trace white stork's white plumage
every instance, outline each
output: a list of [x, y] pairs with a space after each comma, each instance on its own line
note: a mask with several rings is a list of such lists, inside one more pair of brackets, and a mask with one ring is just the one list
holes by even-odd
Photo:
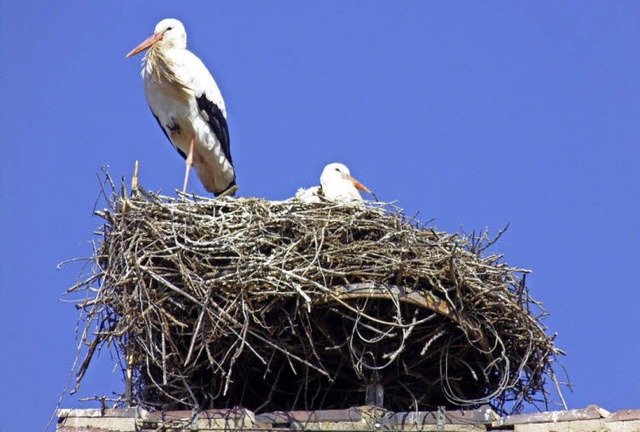
[[130, 52], [127, 58], [148, 49], [144, 58], [142, 74], [145, 96], [156, 119], [166, 135], [187, 162], [183, 192], [186, 192], [190, 166], [194, 166], [206, 190], [217, 195], [234, 186], [236, 177], [231, 155], [228, 129], [224, 101], [215, 80], [200, 59], [187, 49], [187, 37], [183, 24], [175, 19], [164, 19], [158, 23], [153, 34]]
[[294, 197], [308, 203], [315, 203], [324, 201], [337, 202], [353, 202], [358, 203], [363, 201], [358, 189], [371, 194], [371, 191], [356, 179], [351, 176], [350, 171], [346, 166], [340, 163], [331, 163], [325, 167], [320, 177], [320, 182], [321, 186], [316, 186], [308, 189], [300, 188]]

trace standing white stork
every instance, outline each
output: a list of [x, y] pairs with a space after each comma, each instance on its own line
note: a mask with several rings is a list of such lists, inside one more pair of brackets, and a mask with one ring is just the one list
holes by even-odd
[[200, 59], [186, 48], [187, 40], [186, 32], [182, 23], [175, 19], [164, 19], [156, 25], [154, 33], [125, 56], [130, 57], [148, 49], [143, 61], [142, 75], [145, 95], [153, 114], [167, 137], [186, 161], [186, 168], [183, 192], [186, 192], [190, 167], [194, 166], [206, 190], [218, 195], [234, 186], [236, 178], [230, 150], [230, 143], [224, 101], [215, 80]]
[[362, 202], [363, 200], [358, 190], [370, 193], [372, 192], [356, 179], [351, 176], [350, 171], [346, 166], [340, 163], [333, 163], [326, 165], [320, 177], [320, 182], [321, 186], [316, 186], [308, 189], [300, 188], [294, 197], [307, 203], [316, 203], [324, 200], [332, 202]]

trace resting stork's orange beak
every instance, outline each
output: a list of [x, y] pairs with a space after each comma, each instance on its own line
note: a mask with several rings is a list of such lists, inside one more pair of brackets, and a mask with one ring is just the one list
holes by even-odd
[[126, 55], [127, 58], [135, 55], [149, 48], [153, 45], [159, 41], [163, 39], [163, 33], [155, 33], [148, 38]]
[[346, 174], [345, 173], [344, 178], [347, 179], [352, 182], [355, 187], [360, 190], [369, 193], [371, 193], [371, 191], [365, 186], [357, 180], [351, 176]]

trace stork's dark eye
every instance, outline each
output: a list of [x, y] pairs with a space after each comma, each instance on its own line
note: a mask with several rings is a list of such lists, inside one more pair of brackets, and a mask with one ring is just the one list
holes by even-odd
[[169, 27], [165, 30], [167, 31], [172, 30], [172, 27]]

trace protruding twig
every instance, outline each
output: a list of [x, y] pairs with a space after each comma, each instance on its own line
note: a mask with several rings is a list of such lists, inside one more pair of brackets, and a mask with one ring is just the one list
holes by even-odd
[[137, 192], [138, 188], [139, 178], [138, 176], [139, 172], [139, 162], [137, 159], [135, 162], [134, 173], [131, 182], [131, 188], [132, 194]]
[[239, 186], [238, 185], [234, 185], [230, 187], [217, 196], [217, 198], [225, 197], [227, 196], [231, 196], [235, 194], [239, 188]]

